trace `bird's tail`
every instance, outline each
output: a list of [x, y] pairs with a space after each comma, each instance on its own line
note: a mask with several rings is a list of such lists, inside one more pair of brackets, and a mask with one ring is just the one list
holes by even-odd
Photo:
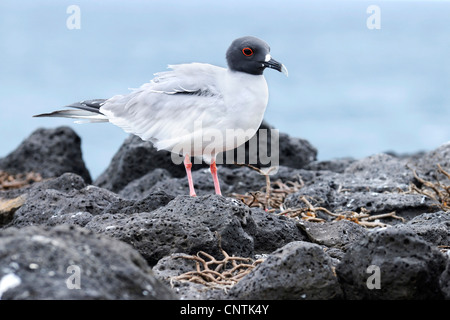
[[93, 100], [87, 100], [71, 104], [64, 107], [76, 108], [74, 109], [68, 109], [60, 110], [49, 113], [34, 115], [34, 117], [60, 117], [78, 119], [75, 123], [81, 123], [104, 122], [108, 122], [108, 118], [100, 112], [100, 108], [104, 103], [107, 99], [97, 99]]

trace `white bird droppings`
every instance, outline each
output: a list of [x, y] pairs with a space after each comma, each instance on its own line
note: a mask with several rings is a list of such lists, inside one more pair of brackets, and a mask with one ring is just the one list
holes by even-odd
[[14, 288], [21, 284], [21, 279], [16, 275], [12, 273], [9, 273], [7, 274], [1, 278], [0, 283], [0, 300], [2, 296], [7, 290]]

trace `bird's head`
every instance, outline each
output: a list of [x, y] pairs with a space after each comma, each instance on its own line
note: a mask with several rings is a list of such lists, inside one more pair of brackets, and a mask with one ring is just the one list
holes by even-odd
[[268, 44], [262, 40], [251, 36], [246, 36], [234, 40], [228, 49], [226, 55], [228, 66], [230, 70], [243, 72], [255, 75], [262, 75], [265, 68], [271, 68], [283, 73], [287, 76], [288, 72], [285, 66], [271, 57], [270, 52], [270, 48]]

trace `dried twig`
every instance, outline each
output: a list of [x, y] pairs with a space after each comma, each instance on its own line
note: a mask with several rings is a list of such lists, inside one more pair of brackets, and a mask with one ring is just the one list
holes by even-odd
[[299, 217], [303, 220], [318, 222], [325, 222], [325, 220], [321, 218], [317, 217], [316, 213], [320, 211], [325, 213], [333, 217], [335, 221], [344, 220], [348, 220], [362, 225], [368, 227], [387, 226], [387, 224], [376, 221], [372, 221], [390, 217], [398, 219], [404, 222], [404, 218], [397, 216], [395, 212], [388, 213], [375, 215], [370, 215], [368, 210], [362, 208], [362, 212], [347, 211], [334, 213], [327, 209], [323, 207], [315, 207], [309, 202], [305, 196], [301, 196], [300, 199], [302, 201], [307, 205], [303, 208], [288, 209], [284, 211], [279, 213], [279, 215], [286, 215], [292, 218]]
[[296, 192], [305, 185], [299, 175], [298, 181], [290, 181], [283, 183], [280, 179], [272, 183], [270, 179], [270, 173], [274, 168], [270, 168], [267, 170], [263, 170], [248, 164], [236, 164], [240, 166], [246, 166], [258, 172], [265, 177], [265, 187], [255, 192], [249, 192], [243, 195], [241, 194], [233, 193], [232, 196], [242, 201], [242, 202], [250, 207], [259, 207], [269, 212], [273, 212], [282, 209], [285, 198], [290, 194]]
[[[250, 207], [260, 207], [271, 213], [282, 215], [292, 218], [316, 222], [326, 222], [327, 220], [322, 217], [318, 216], [319, 211], [330, 216], [332, 220], [348, 220], [357, 223], [366, 227], [384, 227], [389, 225], [380, 221], [380, 219], [391, 218], [400, 220], [404, 222], [404, 218], [397, 216], [396, 212], [384, 213], [375, 215], [371, 215], [369, 210], [361, 207], [360, 212], [349, 211], [339, 212], [332, 212], [328, 209], [323, 207], [315, 207], [311, 203], [304, 195], [298, 199], [305, 205], [300, 207], [290, 208], [284, 208], [284, 202], [287, 196], [299, 190], [305, 185], [300, 176], [297, 181], [282, 182], [281, 179], [271, 183], [269, 175], [260, 169], [250, 165], [240, 165], [246, 166], [256, 171], [265, 176], [266, 180], [266, 186], [260, 190], [255, 192], [249, 192], [243, 195], [235, 193], [231, 195]], [[450, 186], [445, 185], [439, 181], [432, 183], [420, 178], [414, 170], [414, 176], [422, 185], [421, 189], [414, 185], [410, 187], [410, 192], [416, 192], [424, 195], [439, 202], [441, 207], [445, 211], [450, 211]], [[438, 164], [438, 171], [446, 177], [450, 179], [450, 175]], [[337, 192], [346, 191], [340, 185]]]
[[[443, 184], [437, 177], [435, 182], [426, 181], [422, 178], [420, 178], [415, 170], [413, 170], [413, 174], [415, 179], [421, 184], [420, 188], [413, 184], [410, 187], [410, 193], [418, 193], [423, 195], [429, 198], [434, 200], [439, 203], [439, 207], [444, 211], [450, 211], [450, 184], [448, 185]], [[446, 172], [438, 163], [437, 168], [437, 172], [441, 173], [450, 180], [450, 173]]]
[[5, 190], [21, 188], [25, 186], [29, 185], [35, 182], [38, 182], [43, 180], [42, 176], [38, 173], [33, 172], [17, 174], [13, 175], [8, 173], [4, 171], [0, 171], [0, 190]]
[[184, 273], [178, 276], [173, 277], [169, 280], [173, 287], [173, 281], [187, 281], [196, 283], [211, 287], [217, 287], [225, 290], [231, 287], [235, 284], [251, 271], [255, 267], [265, 260], [261, 259], [254, 260], [251, 258], [237, 257], [228, 255], [226, 251], [222, 249], [219, 238], [219, 247], [224, 259], [219, 260], [204, 251], [200, 251], [195, 255], [185, 255], [175, 257], [195, 261], [195, 270]]
[[[262, 259], [254, 260], [250, 258], [246, 258], [230, 256], [222, 249], [222, 253], [226, 257], [222, 260], [218, 260], [212, 256], [203, 251], [199, 251], [196, 255], [177, 256], [176, 258], [180, 258], [196, 261], [196, 270], [187, 272], [178, 276], [172, 278], [172, 280], [185, 280], [202, 284], [215, 286], [216, 284], [231, 286], [238, 282], [241, 278], [250, 272], [255, 266], [263, 261]], [[231, 264], [231, 268], [227, 265]]]
[[323, 207], [315, 207], [309, 202], [305, 196], [301, 196], [299, 199], [306, 205], [306, 207], [292, 208], [287, 209], [277, 214], [280, 215], [284, 215], [289, 217], [294, 218], [298, 217], [304, 220], [319, 222], [325, 222], [325, 220], [321, 218], [317, 217], [316, 212], [321, 211], [332, 216], [338, 216], [327, 209]]
[[450, 250], [450, 246], [448, 245], [440, 245], [438, 246], [437, 246], [442, 253], [448, 253]]

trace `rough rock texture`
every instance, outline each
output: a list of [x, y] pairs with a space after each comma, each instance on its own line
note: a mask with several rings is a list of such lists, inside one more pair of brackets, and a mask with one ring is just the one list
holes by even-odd
[[82, 178], [74, 174], [67, 173], [60, 176], [60, 177], [35, 184], [24, 193], [21, 197], [25, 199], [22, 205], [15, 212], [11, 220], [6, 222], [11, 226], [21, 227], [29, 225], [56, 225], [64, 223], [84, 226], [91, 220], [93, 216], [111, 212], [125, 214], [138, 211], [151, 211], [166, 204], [174, 198], [163, 193], [154, 193], [138, 201], [131, 201], [120, 197], [116, 194], [104, 189], [94, 186], [85, 184]]
[[[348, 166], [337, 183], [342, 184], [342, 188], [351, 188], [355, 191], [358, 191], [370, 189], [370, 191], [378, 192], [391, 191], [399, 189], [403, 190], [407, 190], [414, 174], [412, 172], [407, 166], [405, 161], [382, 153], [376, 155], [370, 156], [354, 162]], [[358, 179], [352, 179], [352, 177], [356, 178]]]
[[[15, 151], [0, 161], [15, 172], [36, 170], [49, 179], [13, 189], [0, 179], [0, 289], [3, 298], [124, 299], [175, 297], [188, 299], [450, 299], [450, 250], [450, 214], [447, 200], [440, 201], [416, 191], [425, 185], [413, 175], [415, 170], [420, 178], [432, 182], [437, 178], [443, 185], [450, 186], [450, 180], [436, 171], [438, 163], [449, 172], [450, 144], [445, 144], [435, 150], [411, 155], [379, 154], [361, 159], [346, 158], [315, 162], [316, 150], [306, 142], [280, 133], [280, 167], [270, 177], [273, 195], [283, 195], [268, 211], [255, 207], [250, 208], [237, 199], [243, 195], [258, 197], [265, 192], [266, 177], [245, 166], [219, 165], [218, 170], [223, 196], [214, 195], [214, 187], [209, 169], [203, 165], [194, 165], [193, 176], [198, 197], [189, 197], [184, 167], [172, 165], [169, 153], [156, 151], [151, 144], [130, 136], [124, 143], [102, 176], [91, 186], [89, 177], [77, 169], [84, 168], [79, 150], [79, 139], [67, 128], [42, 130], [31, 136]], [[180, 254], [196, 255], [200, 250], [219, 259], [223, 258], [220, 246], [230, 255], [246, 258], [266, 260], [233, 287], [207, 286], [199, 283], [174, 281], [170, 278], [196, 269], [195, 262], [179, 259]], [[65, 290], [64, 282], [68, 277], [65, 259], [84, 262], [86, 291]], [[149, 271], [150, 267], [170, 291], [169, 295], [153, 295], [148, 289], [154, 279]], [[372, 274], [366, 269], [370, 266], [380, 267], [380, 289], [369, 289], [367, 280]], [[359, 219], [364, 216], [379, 227], [364, 227]], [[286, 209], [303, 214], [295, 218], [285, 216]], [[285, 195], [282, 189], [291, 186], [295, 183], [295, 190]], [[40, 292], [32, 285], [33, 281], [47, 289]], [[305, 221], [313, 215], [325, 222]], [[402, 219], [382, 216], [393, 212]], [[112, 277], [106, 281], [98, 272]], [[96, 280], [110, 282], [101, 286]]]
[[293, 168], [302, 168], [309, 163], [316, 160], [317, 153], [317, 149], [310, 144], [307, 140], [303, 139], [295, 138], [291, 137], [286, 134], [280, 133], [279, 141], [280, 145], [280, 165], [281, 165]]
[[[325, 171], [296, 193], [288, 196], [285, 202], [287, 207], [304, 207], [305, 203], [300, 199], [303, 195], [314, 205], [323, 207], [333, 212], [344, 212], [349, 211], [358, 212], [367, 211], [374, 215], [395, 211], [398, 216], [409, 219], [423, 212], [432, 212], [438, 210], [436, 201], [420, 194], [407, 193], [414, 180], [413, 171], [407, 167], [407, 160], [396, 158], [386, 154], [379, 154], [350, 163], [341, 173]], [[330, 217], [322, 214], [321, 218], [329, 219]], [[399, 222], [392, 219], [393, 223]]]
[[[448, 172], [450, 172], [450, 141], [431, 151], [424, 154], [420, 157], [411, 159], [409, 162], [412, 168], [417, 169], [420, 176], [427, 179], [431, 179], [436, 176], [436, 171], [438, 163], [442, 168]], [[439, 178], [444, 178], [439, 173]]]
[[[124, 199], [108, 190], [90, 185], [86, 186], [79, 176], [72, 174], [65, 174], [57, 178], [34, 184], [23, 196], [25, 201], [15, 212], [13, 218], [9, 221], [10, 226], [23, 227], [29, 225], [45, 225], [74, 224], [111, 235], [132, 244], [141, 251], [143, 255], [153, 263], [164, 254], [181, 251], [191, 253], [207, 248], [213, 252], [218, 252], [218, 239], [215, 232], [220, 236], [222, 247], [237, 254], [267, 253], [291, 241], [305, 239], [293, 221], [285, 217], [276, 216], [255, 208], [251, 210], [236, 200], [210, 195], [194, 198], [182, 195], [176, 199], [162, 191], [151, 193], [145, 198], [137, 200]], [[158, 233], [164, 233], [169, 223], [180, 233], [168, 233], [171, 241], [161, 238]], [[154, 221], [154, 228], [149, 228], [149, 219]], [[191, 250], [184, 249], [188, 243]]]
[[[170, 178], [158, 181], [146, 191], [147, 193], [163, 191], [173, 196], [186, 195], [189, 191], [188, 180], [185, 176], [181, 178]], [[209, 169], [200, 169], [193, 172], [192, 176], [196, 193], [199, 196], [211, 194], [215, 193], [212, 177]], [[226, 184], [222, 178], [222, 172], [230, 169], [224, 167], [220, 167], [218, 176], [222, 194], [226, 195], [230, 193], [230, 186]], [[142, 180], [132, 182], [139, 186], [138, 189], [147, 183]], [[128, 189], [128, 185], [124, 190], [124, 191]], [[139, 198], [139, 193], [134, 193], [138, 196]]]
[[[414, 233], [393, 228], [388, 228], [378, 231], [370, 232], [368, 236], [349, 248], [336, 270], [340, 282], [346, 299], [383, 299], [387, 300], [402, 299], [439, 299], [443, 297], [440, 287], [439, 278], [445, 267], [447, 259], [441, 252]], [[373, 280], [368, 278], [374, 273], [368, 266], [374, 266], [379, 268], [380, 280], [380, 289], [370, 288], [367, 283]]]
[[63, 226], [47, 229], [41, 227], [11, 228], [0, 230], [0, 293], [1, 299], [117, 299], [174, 299], [175, 296], [171, 290], [155, 278], [151, 270], [139, 254], [128, 245], [75, 226]]
[[394, 226], [399, 229], [406, 229], [415, 233], [428, 242], [437, 246], [450, 246], [450, 213], [448, 212], [438, 211], [440, 212], [429, 213], [425, 213], [417, 216], [406, 223]]
[[223, 249], [231, 255], [253, 256], [254, 250], [254, 241], [250, 234], [254, 233], [255, 227], [249, 208], [233, 199], [228, 199], [214, 195], [199, 197], [180, 196], [163, 207], [151, 212], [142, 212], [129, 215], [125, 214], [104, 214], [93, 218], [85, 227], [100, 233], [103, 233], [129, 243], [141, 253], [151, 265], [155, 265], [158, 260], [171, 253], [182, 252], [194, 254], [201, 250], [214, 255], [220, 255], [219, 240]]
[[88, 186], [80, 190], [75, 190], [67, 192], [63, 192], [53, 189], [48, 189], [29, 196], [24, 205], [16, 211], [14, 218], [11, 225], [23, 227], [27, 225], [44, 224], [54, 225], [52, 220], [56, 219], [58, 222], [62, 215], [73, 214], [80, 212], [88, 212], [93, 215], [100, 214], [112, 202], [121, 200], [116, 195], [107, 190], [92, 186]]
[[[137, 199], [141, 198], [147, 194], [162, 191], [173, 196], [186, 195], [189, 189], [187, 177], [175, 178], [163, 175], [165, 170], [161, 172], [156, 169], [148, 174], [131, 182], [119, 192], [120, 195], [131, 199]], [[245, 167], [233, 166], [235, 167], [218, 166], [218, 176], [221, 189], [223, 195], [229, 196], [235, 193], [245, 194], [249, 190], [256, 191], [262, 189], [265, 185], [265, 177], [256, 171]], [[214, 185], [209, 168], [202, 168], [192, 172], [193, 181], [196, 193], [200, 196], [210, 194], [214, 194]], [[270, 176], [272, 181], [282, 180], [285, 181], [298, 181], [299, 177], [309, 179], [314, 175], [311, 172], [300, 169], [294, 169], [283, 166], [280, 166], [275, 174]]]
[[293, 241], [306, 240], [307, 238], [301, 230], [293, 220], [283, 216], [279, 216], [268, 213], [258, 208], [252, 208], [252, 217], [256, 225], [255, 230], [252, 235], [254, 240], [255, 254], [266, 254], [274, 251], [284, 245]]
[[0, 159], [0, 169], [8, 172], [12, 174], [21, 173], [25, 173], [33, 171], [40, 173], [44, 178], [57, 177], [64, 173], [69, 172], [75, 173], [81, 176], [87, 183], [91, 183], [91, 177], [82, 159], [81, 144], [81, 139], [70, 127], [59, 127], [55, 129], [39, 129], [35, 131], [26, 139], [12, 152], [5, 157]]
[[[311, 162], [316, 160], [317, 154], [317, 149], [310, 144], [307, 140], [292, 137], [277, 130], [267, 122], [263, 121], [254, 137], [247, 141], [242, 148], [245, 148], [245, 160], [239, 159], [239, 154], [236, 150], [231, 150], [224, 154], [219, 154], [218, 158], [223, 159], [223, 164], [228, 159], [234, 159], [234, 162], [251, 164], [258, 167], [268, 167], [276, 165], [281, 165], [293, 168], [302, 168]], [[273, 142], [272, 137], [275, 139]]]
[[339, 173], [343, 173], [347, 167], [351, 164], [356, 161], [355, 159], [351, 158], [337, 158], [337, 159], [322, 161], [315, 161], [311, 162], [305, 166], [304, 165], [304, 169], [308, 170], [319, 171], [329, 171]]
[[445, 269], [443, 273], [441, 275], [439, 280], [440, 282], [441, 289], [445, 299], [448, 300], [450, 299], [450, 256], [447, 260], [447, 264]]
[[[265, 177], [259, 173], [246, 167], [236, 167], [232, 168], [220, 167], [218, 171], [219, 178], [223, 180], [225, 184], [229, 186], [228, 194], [235, 193], [243, 194], [250, 191], [257, 191], [265, 187]], [[277, 171], [273, 171], [270, 175], [271, 182], [279, 180], [286, 181], [299, 181], [299, 179], [310, 180], [314, 179], [315, 174], [316, 173], [301, 169], [295, 169], [284, 166], [279, 166]]]
[[170, 153], [166, 151], [157, 151], [151, 142], [147, 142], [134, 135], [130, 135], [124, 142], [118, 151], [114, 156], [109, 166], [94, 182], [95, 185], [115, 192], [122, 190], [128, 183], [145, 175], [156, 168], [168, 169], [173, 176], [182, 176], [186, 173], [183, 165], [175, 165], [172, 163]]
[[302, 299], [320, 300], [327, 299], [337, 299], [341, 297], [342, 292], [336, 277], [333, 272], [330, 259], [319, 245], [300, 241], [296, 241], [288, 244], [269, 255], [266, 260], [255, 268], [231, 289], [229, 295], [235, 299], [244, 300], [291, 299], [297, 300]]
[[341, 220], [328, 223], [317, 223], [306, 221], [302, 221], [298, 222], [298, 226], [302, 229], [307, 236], [307, 239], [312, 242], [332, 248], [339, 248], [344, 249], [361, 239], [367, 235], [367, 229], [353, 222], [346, 220]]
[[[125, 198], [132, 199], [139, 199], [144, 198], [151, 193], [150, 189], [156, 184], [169, 179], [172, 178], [171, 174], [165, 169], [158, 168], [143, 176], [128, 183], [119, 193], [119, 195]], [[163, 190], [166, 192], [168, 190]]]

